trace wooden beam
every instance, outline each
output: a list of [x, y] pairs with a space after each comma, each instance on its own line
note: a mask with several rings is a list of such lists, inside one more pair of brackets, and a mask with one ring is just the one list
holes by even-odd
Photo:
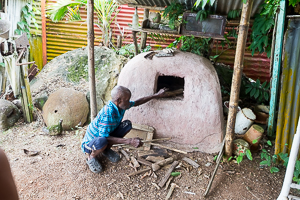
[[133, 36], [133, 40], [135, 49], [135, 56], [139, 55], [138, 54], [138, 49], [137, 40], [137, 36], [136, 38], [137, 31], [132, 31]]
[[157, 10], [161, 11], [165, 9], [165, 7], [158, 7], [154, 6], [156, 7], [150, 6], [140, 5], [132, 3], [128, 3], [128, 7], [134, 7], [135, 9], [135, 7], [147, 9], [152, 10]]
[[233, 142], [236, 117], [239, 96], [242, 76], [244, 64], [243, 65], [244, 59], [245, 48], [247, 37], [248, 31], [251, 12], [252, 10], [253, 0], [247, 0], [243, 5], [240, 23], [239, 27], [239, 31], [237, 45], [234, 65], [234, 69], [232, 81], [230, 98], [229, 109], [228, 119], [225, 140], [226, 138], [225, 147], [225, 153], [228, 159], [232, 154]]
[[89, 78], [90, 98], [90, 107], [91, 117], [91, 121], [96, 117], [97, 113], [96, 91], [95, 84], [95, 78], [94, 59], [94, 0], [88, 0], [87, 14], [88, 28], [87, 38], [88, 40], [88, 60], [89, 74]]
[[[141, 42], [140, 46], [141, 50], [146, 48], [147, 34], [147, 32], [143, 32], [141, 38]], [[144, 14], [143, 21], [149, 18], [149, 9], [145, 8], [147, 9], [144, 9]]]

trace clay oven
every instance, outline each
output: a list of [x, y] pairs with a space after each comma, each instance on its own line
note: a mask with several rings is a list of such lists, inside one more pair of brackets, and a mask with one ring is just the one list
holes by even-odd
[[223, 115], [220, 86], [217, 74], [211, 62], [205, 58], [191, 53], [176, 51], [174, 57], [153, 57], [152, 61], [144, 58], [147, 53], [141, 53], [128, 62], [121, 72], [118, 82], [118, 84], [129, 88], [132, 93], [131, 101], [142, 97], [153, 94], [163, 87], [167, 87], [173, 90], [182, 88], [184, 91], [183, 95], [169, 98], [153, 100], [143, 105], [131, 109], [127, 111], [124, 119], [129, 119], [134, 123], [144, 124], [155, 128], [155, 138], [160, 137], [173, 137], [171, 141], [176, 146], [180, 146], [190, 150], [197, 149], [201, 151], [210, 153], [218, 151], [222, 139], [223, 125]]

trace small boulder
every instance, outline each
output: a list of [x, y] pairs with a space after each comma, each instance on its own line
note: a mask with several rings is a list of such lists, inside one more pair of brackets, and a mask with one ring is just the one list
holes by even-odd
[[87, 101], [84, 93], [77, 91], [72, 89], [62, 88], [51, 94], [43, 107], [43, 118], [48, 128], [49, 127], [53, 127], [58, 125], [60, 120], [62, 120], [62, 130], [70, 130], [74, 128], [79, 125], [82, 126], [86, 122], [89, 111], [89, 105]]
[[4, 131], [8, 129], [14, 125], [19, 119], [21, 115], [19, 109], [11, 102], [6, 100], [0, 99], [0, 131]]

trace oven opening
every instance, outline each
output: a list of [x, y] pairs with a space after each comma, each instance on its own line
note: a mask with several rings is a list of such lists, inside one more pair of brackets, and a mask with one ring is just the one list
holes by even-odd
[[170, 96], [164, 99], [181, 100], [183, 100], [184, 96], [184, 78], [173, 76], [158, 76], [157, 81], [157, 87], [156, 92], [165, 87], [165, 88], [169, 88], [168, 94], [170, 94]]

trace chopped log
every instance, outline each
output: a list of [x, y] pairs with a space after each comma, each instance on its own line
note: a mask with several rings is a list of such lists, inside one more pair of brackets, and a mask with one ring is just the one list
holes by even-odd
[[148, 171], [152, 169], [151, 168], [147, 168], [136, 172], [134, 172], [128, 175], [128, 177], [140, 174]]
[[197, 169], [199, 166], [200, 168], [200, 165], [194, 161], [189, 158], [185, 157], [182, 159], [182, 160], [193, 166], [193, 167]]
[[150, 161], [154, 163], [164, 160], [164, 157], [160, 156], [149, 156], [145, 159], [148, 161]]
[[137, 161], [142, 164], [152, 167], [152, 164], [154, 164], [142, 158], [137, 158]]
[[131, 157], [131, 161], [133, 164], [135, 168], [141, 167], [140, 166], [140, 165], [137, 161], [132, 155]]
[[165, 175], [158, 185], [161, 187], [163, 187], [169, 178], [171, 174], [171, 173], [178, 164], [179, 163], [178, 161], [174, 161], [167, 172], [166, 171]]
[[187, 154], [187, 152], [183, 151], [173, 148], [169, 147], [154, 143], [151, 142], [150, 144], [155, 146], [159, 146], [159, 147], [171, 150], [177, 152], [185, 154]]
[[161, 161], [157, 162], [153, 164], [152, 163], [152, 167], [153, 171], [156, 171], [160, 169], [161, 167], [162, 166], [163, 166], [172, 162], [173, 162], [174, 159], [171, 157], [166, 159], [165, 159]]
[[169, 191], [165, 199], [166, 200], [168, 200], [171, 196], [173, 192], [173, 191], [175, 188], [176, 187], [180, 187], [174, 183], [172, 183]]
[[151, 149], [153, 150], [145, 151], [138, 151], [138, 157], [142, 157], [145, 158], [149, 156], [158, 156], [169, 157], [169, 155], [166, 149]]
[[149, 141], [153, 140], [153, 134], [155, 133], [151, 132], [147, 132], [147, 135], [146, 140], [144, 143], [146, 143], [142, 146], [144, 146], [144, 150], [150, 150], [151, 148], [151, 144], [148, 142], [147, 141]]
[[126, 151], [122, 149], [120, 149], [120, 152], [123, 154], [127, 161], [130, 161], [130, 158]]

